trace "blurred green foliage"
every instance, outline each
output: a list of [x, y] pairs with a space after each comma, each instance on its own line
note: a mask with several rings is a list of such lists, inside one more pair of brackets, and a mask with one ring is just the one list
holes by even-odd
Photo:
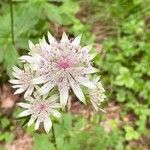
[[[97, 124], [95, 119], [91, 122], [80, 116], [73, 116], [70, 114], [65, 114], [59, 124], [54, 124], [55, 133], [56, 137], [57, 149], [60, 150], [77, 150], [81, 149], [92, 150], [90, 149], [100, 150], [98, 149], [104, 150], [112, 148], [115, 148], [115, 150], [123, 150], [124, 145], [123, 147], [122, 143], [124, 140], [122, 136], [124, 132], [117, 130], [115, 130], [109, 133], [105, 132], [103, 127], [98, 124]], [[34, 139], [35, 137], [35, 142], [33, 146], [33, 150], [45, 150], [49, 148], [50, 149], [55, 150], [53, 143], [50, 144], [48, 139], [52, 139], [53, 138], [49, 135], [33, 133]], [[35, 132], [30, 130], [30, 133]], [[47, 145], [47, 147], [44, 146]]]
[[[48, 31], [52, 32], [59, 39], [64, 29], [71, 37], [81, 33], [83, 34], [83, 43], [87, 44], [97, 39], [97, 32], [103, 33], [99, 27], [96, 33], [92, 33], [92, 29], [97, 27], [103, 26], [105, 32], [102, 43], [96, 40], [97, 44], [102, 44], [103, 48], [102, 55], [95, 58], [94, 65], [100, 68], [102, 78], [107, 94], [108, 103], [115, 100], [117, 106], [121, 107], [121, 114], [119, 114], [119, 119], [107, 118], [107, 115], [103, 114], [96, 114], [88, 120], [85, 119], [80, 116], [73, 116], [69, 114], [66, 114], [60, 124], [53, 124], [56, 132], [56, 139], [58, 150], [76, 150], [81, 149], [92, 150], [105, 150], [109, 149], [120, 150], [142, 150], [144, 149], [143, 145], [136, 145], [132, 148], [131, 142], [141, 139], [145, 137], [149, 137], [150, 119], [150, 1], [148, 0], [95, 0], [61, 0], [57, 1], [37, 0], [30, 1], [13, 1], [14, 31], [14, 44], [12, 44], [12, 37], [10, 13], [10, 3], [7, 1], [0, 1], [0, 82], [5, 81], [6, 75], [10, 75], [12, 65], [17, 64], [19, 65], [17, 59], [20, 55], [27, 53], [28, 47], [28, 39], [37, 42], [39, 37], [46, 35]], [[0, 141], [11, 142], [13, 139], [13, 134], [9, 134], [12, 130], [12, 125], [7, 117], [1, 116], [0, 130]], [[45, 145], [49, 145], [45, 149], [55, 149], [54, 145], [49, 143], [51, 136], [30, 132], [34, 135], [35, 142], [32, 150], [44, 150]], [[131, 120], [125, 121], [124, 120], [128, 115], [132, 115]], [[109, 122], [109, 125], [105, 126], [100, 125], [101, 122]], [[105, 129], [107, 126], [111, 129], [109, 132]]]

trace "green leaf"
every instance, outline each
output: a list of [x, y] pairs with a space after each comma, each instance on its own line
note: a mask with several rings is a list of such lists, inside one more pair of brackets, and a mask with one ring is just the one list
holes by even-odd
[[7, 37], [8, 39], [11, 35], [11, 29], [10, 18], [10, 14], [6, 14], [2, 16], [0, 16], [0, 24], [1, 22], [0, 27], [0, 39], [3, 40], [7, 40]]
[[0, 141], [3, 141], [5, 139], [5, 135], [2, 133], [0, 133]]
[[5, 134], [5, 139], [7, 143], [11, 143], [12, 142], [14, 138], [14, 134], [10, 132], [5, 132], [4, 136]]
[[133, 88], [134, 84], [134, 79], [132, 78], [128, 68], [124, 67], [122, 67], [119, 69], [119, 73], [120, 73], [116, 78], [115, 84], [118, 85], [123, 86], [123, 85], [129, 88]]
[[128, 141], [135, 139], [137, 139], [141, 136], [140, 135], [137, 131], [133, 129], [133, 127], [127, 125], [127, 126], [124, 127], [126, 134], [125, 135], [125, 139]]
[[34, 144], [32, 150], [55, 150], [55, 148], [53, 144], [54, 143], [51, 143], [49, 139], [50, 137], [50, 135], [48, 134], [35, 134], [33, 135], [34, 139]]
[[126, 92], [123, 90], [119, 89], [117, 93], [117, 101], [120, 102], [124, 102], [126, 99]]
[[30, 5], [27, 3], [28, 4], [24, 4], [20, 5], [23, 7], [16, 7], [14, 14], [14, 28], [15, 38], [19, 38], [23, 33], [25, 33], [30, 30], [31, 31], [37, 23], [39, 19], [37, 16], [39, 15], [39, 11], [42, 9], [36, 8], [36, 6], [35, 4], [33, 8], [33, 4], [31, 5]]
[[61, 15], [61, 11], [58, 7], [54, 6], [56, 5], [46, 4], [44, 9], [46, 13], [49, 20], [53, 22], [55, 22], [59, 24], [62, 24], [63, 20], [62, 16]]
[[10, 76], [12, 71], [12, 66], [18, 64], [19, 64], [18, 58], [19, 56], [17, 51], [14, 46], [10, 43], [9, 42], [5, 50], [4, 64], [7, 70], [7, 72]]
[[0, 63], [2, 63], [4, 58], [4, 52], [0, 44]]
[[10, 122], [8, 118], [4, 117], [5, 118], [1, 118], [0, 122], [1, 122], [2, 127], [5, 128], [9, 126]]

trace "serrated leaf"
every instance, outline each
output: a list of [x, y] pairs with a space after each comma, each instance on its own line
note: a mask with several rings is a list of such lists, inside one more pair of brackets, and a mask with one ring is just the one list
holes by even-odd
[[62, 24], [63, 19], [61, 15], [61, 11], [57, 6], [49, 4], [46, 4], [44, 9], [46, 13], [49, 20], [53, 22], [55, 22], [59, 24]]
[[34, 27], [37, 23], [39, 19], [40, 18], [37, 18], [38, 13], [39, 15], [39, 9], [37, 9], [31, 5], [28, 5], [28, 3], [23, 5], [21, 6], [23, 7], [16, 8], [16, 11], [14, 13], [14, 28], [15, 38], [18, 38], [21, 34], [25, 33], [30, 30], [34, 28]]

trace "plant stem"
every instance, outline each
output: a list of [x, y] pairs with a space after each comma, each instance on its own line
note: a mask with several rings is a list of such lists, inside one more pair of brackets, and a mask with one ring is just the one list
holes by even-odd
[[52, 125], [52, 130], [53, 142], [56, 149], [57, 150], [57, 146], [55, 134], [54, 127]]
[[12, 0], [10, 0], [10, 7], [11, 21], [11, 31], [12, 41], [13, 46], [14, 44], [14, 26], [13, 13], [13, 7]]

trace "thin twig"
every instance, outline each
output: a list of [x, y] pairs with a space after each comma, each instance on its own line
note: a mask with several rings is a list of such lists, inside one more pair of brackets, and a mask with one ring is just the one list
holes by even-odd
[[10, 0], [10, 7], [11, 21], [11, 32], [12, 40], [12, 44], [14, 44], [14, 26], [13, 13], [13, 7], [12, 0]]

